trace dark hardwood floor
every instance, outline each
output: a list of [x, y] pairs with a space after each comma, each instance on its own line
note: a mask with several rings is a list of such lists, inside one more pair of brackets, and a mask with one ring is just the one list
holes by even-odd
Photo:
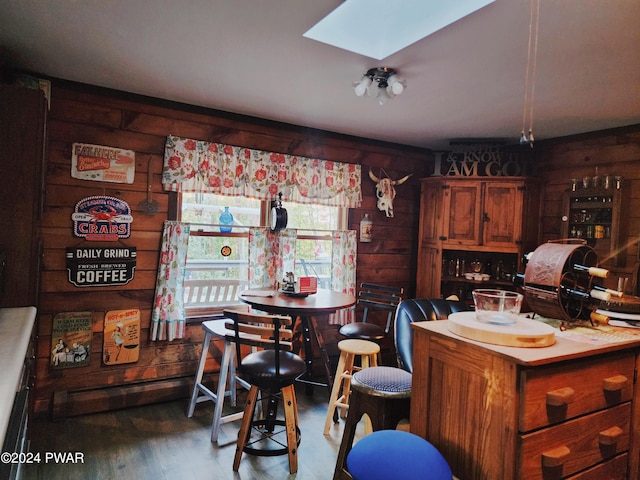
[[[344, 423], [335, 424], [330, 436], [322, 435], [329, 393], [327, 388], [315, 388], [313, 397], [305, 395], [304, 385], [297, 385], [297, 393], [301, 439], [299, 450], [299, 471], [293, 475], [289, 474], [287, 456], [261, 457], [244, 454], [238, 473], [233, 472], [232, 466], [239, 421], [223, 424], [218, 443], [210, 442], [210, 428], [214, 404], [210, 402], [199, 403], [192, 418], [186, 418], [188, 398], [184, 400], [69, 418], [61, 421], [52, 422], [42, 418], [34, 419], [32, 423], [30, 452], [41, 454], [41, 463], [25, 466], [24, 473], [25, 480], [130, 479], [178, 480], [195, 478], [258, 480], [270, 479], [325, 480], [332, 478]], [[54, 453], [79, 452], [83, 458], [83, 463], [57, 463], [52, 459], [45, 463], [46, 452]], [[244, 399], [244, 391], [239, 396], [239, 406]], [[225, 401], [225, 412], [231, 411]], [[358, 437], [362, 435], [362, 423]]]

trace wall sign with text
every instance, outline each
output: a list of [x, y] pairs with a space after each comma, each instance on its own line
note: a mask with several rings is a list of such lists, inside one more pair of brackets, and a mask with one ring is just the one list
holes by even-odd
[[496, 146], [480, 148], [476, 145], [470, 148], [459, 148], [453, 151], [441, 152], [434, 152], [435, 159], [433, 176], [446, 176], [469, 177], [483, 176], [488, 177], [511, 176], [529, 176], [533, 174], [532, 162], [527, 161], [526, 155], [521, 152], [507, 152]]
[[89, 365], [92, 334], [92, 312], [64, 312], [56, 314], [53, 320], [51, 342], [51, 367], [56, 369], [61, 368], [65, 368], [80, 367]]
[[69, 275], [69, 282], [78, 287], [104, 286], [125, 285], [134, 278], [137, 254], [136, 247], [102, 248], [73, 247], [66, 249], [66, 262]]
[[91, 196], [83, 199], [76, 203], [74, 211], [72, 215], [74, 235], [87, 240], [98, 241], [116, 241], [130, 236], [130, 227], [133, 219], [129, 205], [125, 201], [109, 196]]
[[120, 183], [133, 183], [135, 174], [135, 153], [129, 150], [125, 150], [118, 148], [96, 145], [78, 143], [74, 143], [72, 147], [72, 165], [71, 176], [75, 178], [87, 180]]
[[105, 365], [113, 365], [137, 362], [139, 357], [140, 325], [140, 309], [131, 309], [129, 310], [122, 310], [110, 311], [106, 313], [104, 323], [103, 346], [103, 361]]

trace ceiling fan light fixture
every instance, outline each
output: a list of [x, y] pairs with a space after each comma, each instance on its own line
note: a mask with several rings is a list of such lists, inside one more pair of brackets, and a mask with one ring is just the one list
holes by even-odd
[[356, 96], [363, 96], [366, 92], [367, 94], [368, 89], [372, 82], [372, 78], [367, 76], [368, 75], [364, 75], [360, 81], [356, 83], [355, 87], [354, 88]]
[[380, 88], [378, 93], [377, 98], [379, 104], [382, 105], [386, 104], [390, 97], [386, 90], [386, 88]]
[[354, 89], [356, 96], [364, 96], [365, 93], [374, 93], [369, 91], [372, 85], [376, 84], [378, 88], [378, 92], [376, 96], [379, 104], [384, 105], [388, 100], [394, 96], [399, 95], [404, 91], [405, 85], [398, 76], [395, 69], [387, 67], [375, 67], [368, 70], [363, 76], [360, 81], [354, 83]]
[[399, 95], [403, 92], [404, 88], [404, 86], [397, 75], [398, 74], [392, 74], [387, 81], [388, 85], [388, 87], [394, 95]]

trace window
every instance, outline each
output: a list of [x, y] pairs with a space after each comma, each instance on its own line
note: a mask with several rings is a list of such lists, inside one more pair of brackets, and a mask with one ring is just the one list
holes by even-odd
[[[239, 304], [238, 294], [248, 286], [248, 227], [269, 225], [270, 202], [244, 197], [237, 197], [200, 193], [182, 193], [180, 197], [180, 220], [191, 224], [185, 283], [185, 305], [188, 317], [218, 314], [226, 307]], [[311, 204], [299, 204], [287, 201], [284, 205], [288, 214], [288, 228], [299, 229], [296, 244], [296, 276], [318, 276], [319, 288], [331, 288], [331, 231], [344, 228], [347, 223], [348, 208]], [[221, 223], [221, 216], [227, 208], [234, 221], [228, 225]]]

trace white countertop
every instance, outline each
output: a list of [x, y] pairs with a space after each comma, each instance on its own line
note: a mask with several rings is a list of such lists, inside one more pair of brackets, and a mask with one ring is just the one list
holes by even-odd
[[2, 365], [2, 375], [0, 375], [0, 446], [3, 445], [15, 396], [20, 384], [21, 375], [36, 315], [36, 307], [0, 308], [0, 365]]

